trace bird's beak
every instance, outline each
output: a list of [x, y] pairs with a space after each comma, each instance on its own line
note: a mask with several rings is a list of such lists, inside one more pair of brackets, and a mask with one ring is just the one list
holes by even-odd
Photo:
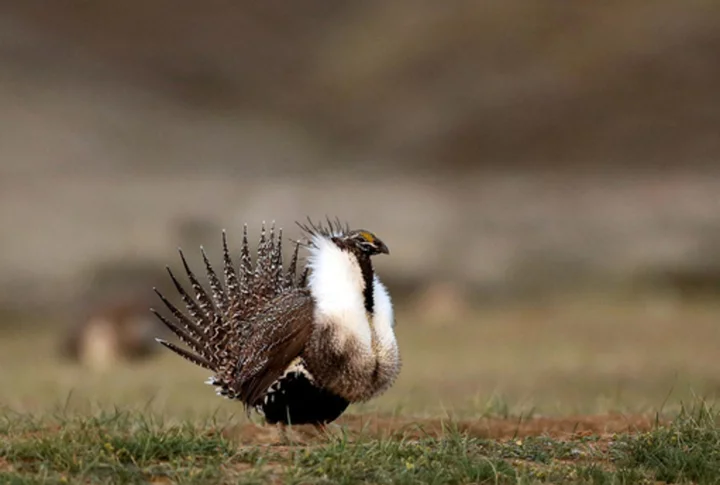
[[375, 243], [377, 248], [377, 252], [380, 254], [385, 254], [389, 255], [389, 248], [381, 241], [376, 239]]

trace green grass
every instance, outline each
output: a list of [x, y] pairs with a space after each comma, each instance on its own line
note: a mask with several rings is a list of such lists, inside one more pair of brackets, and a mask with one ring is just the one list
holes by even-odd
[[353, 434], [342, 429], [330, 436], [317, 438], [311, 443], [289, 443], [267, 446], [242, 444], [226, 436], [220, 424], [211, 419], [201, 423], [166, 423], [138, 412], [113, 411], [91, 416], [46, 416], [41, 418], [7, 413], [2, 416], [0, 431], [5, 437], [0, 448], [0, 483], [11, 483], [314, 483], [340, 484], [361, 483], [386, 484], [505, 483], [572, 483], [633, 484], [662, 482], [707, 484], [720, 482], [720, 429], [716, 412], [701, 406], [695, 411], [682, 411], [672, 422], [638, 434], [570, 436], [563, 438], [544, 436], [492, 440], [474, 437], [460, 431], [449, 422], [442, 433], [418, 438], [399, 435], [382, 439], [362, 433]]
[[618, 451], [618, 461], [624, 468], [640, 468], [653, 476], [655, 480], [673, 483], [685, 482], [708, 483], [720, 483], [720, 428], [718, 428], [718, 414], [701, 406], [698, 411], [691, 413], [682, 413], [671, 426], [628, 437], [621, 442], [622, 446]]

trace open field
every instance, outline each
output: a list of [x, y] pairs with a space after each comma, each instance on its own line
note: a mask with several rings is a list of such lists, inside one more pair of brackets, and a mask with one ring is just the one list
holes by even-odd
[[138, 413], [108, 413], [89, 418], [55, 418], [46, 422], [6, 414], [0, 425], [0, 430], [9, 437], [0, 448], [0, 480], [15, 483], [246, 483], [552, 483], [650, 483], [661, 481], [716, 483], [720, 460], [717, 450], [720, 438], [715, 414], [703, 408], [681, 416], [671, 425], [639, 423], [640, 427], [610, 425], [606, 432], [556, 431], [537, 436], [524, 433], [522, 424], [517, 431], [488, 440], [483, 433], [449, 421], [441, 427], [424, 420], [409, 426], [384, 426], [381, 434], [374, 426], [363, 427], [351, 418], [348, 426], [324, 436], [292, 430], [285, 440], [258, 440], [254, 433], [268, 435], [268, 431], [249, 424], [239, 429], [212, 420], [171, 425], [160, 424]]
[[[306, 484], [604, 484], [720, 483], [720, 1], [531, 2], [520, 0], [460, 0], [453, 8], [413, 1], [200, 2], [193, 0], [98, 2], [21, 0], [0, 5], [0, 484], [281, 483]], [[262, 220], [283, 228], [285, 262], [306, 218], [336, 218], [380, 236], [393, 256], [373, 258], [373, 267], [393, 296], [403, 368], [397, 382], [380, 398], [354, 406], [326, 429], [269, 426], [205, 384], [209, 374], [153, 342], [137, 311], [148, 317], [153, 285], [179, 305], [181, 298], [165, 270], [166, 263], [189, 291], [178, 246], [199, 278], [205, 270], [199, 246], [207, 248], [208, 261], [220, 271], [223, 228], [238, 269], [245, 222], [253, 255], [259, 244]], [[114, 354], [151, 354], [146, 360], [113, 360]]]
[[57, 332], [47, 330], [50, 324], [6, 326], [0, 338], [0, 432], [9, 437], [0, 444], [0, 482], [25, 483], [87, 482], [156, 483], [287, 483], [507, 483], [556, 482], [639, 483], [674, 480], [715, 483], [720, 472], [720, 458], [715, 450], [720, 438], [713, 406], [720, 388], [720, 359], [716, 358], [720, 334], [720, 304], [706, 301], [683, 302], [660, 297], [639, 299], [586, 297], [482, 309], [456, 322], [425, 321], [407, 310], [399, 312], [398, 333], [404, 360], [402, 376], [388, 394], [368, 404], [354, 407], [324, 436], [299, 426], [284, 435], [244, 416], [241, 406], [218, 398], [203, 382], [207, 374], [166, 353], [146, 363], [124, 364], [106, 372], [92, 372], [57, 359]]

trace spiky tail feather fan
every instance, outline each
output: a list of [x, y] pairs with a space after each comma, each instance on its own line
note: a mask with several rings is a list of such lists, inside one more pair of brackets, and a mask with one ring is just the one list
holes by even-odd
[[189, 295], [168, 266], [167, 271], [185, 306], [189, 315], [184, 314], [161, 293], [154, 289], [174, 318], [167, 318], [154, 309], [150, 309], [190, 350], [184, 349], [168, 341], [157, 339], [160, 343], [185, 359], [214, 372], [215, 376], [208, 383], [218, 386], [220, 394], [235, 398], [231, 385], [238, 370], [238, 360], [243, 346], [253, 331], [249, 322], [258, 309], [266, 302], [291, 289], [305, 286], [307, 271], [297, 278], [298, 252], [301, 243], [296, 241], [290, 264], [283, 272], [282, 239], [282, 228], [276, 235], [274, 222], [268, 235], [263, 222], [254, 268], [251, 259], [247, 233], [247, 225], [244, 226], [239, 266], [237, 271], [230, 255], [225, 230], [222, 235], [224, 284], [219, 278], [202, 247], [201, 251], [211, 295], [205, 290], [189, 266], [182, 251], [178, 251], [195, 296]]

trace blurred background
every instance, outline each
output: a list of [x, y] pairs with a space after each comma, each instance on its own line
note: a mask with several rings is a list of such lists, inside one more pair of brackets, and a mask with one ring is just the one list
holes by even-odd
[[377, 267], [399, 306], [398, 330], [405, 357], [404, 376], [378, 406], [423, 410], [444, 405], [590, 411], [612, 407], [660, 406], [667, 397], [713, 396], [720, 387], [720, 165], [720, 3], [711, 0], [575, 2], [459, 1], [449, 4], [404, 1], [198, 2], [183, 0], [54, 3], [26, 0], [0, 4], [0, 404], [22, 409], [37, 409], [75, 393], [90, 401], [145, 403], [152, 397], [166, 410], [213, 409], [222, 404], [202, 383], [204, 375], [157, 350], [150, 337], [160, 331], [147, 316], [154, 286], [167, 287], [163, 267], [179, 263], [175, 249], [181, 245], [199, 268], [199, 244], [217, 257], [222, 227], [238, 245], [243, 222], [257, 235], [261, 221], [275, 220], [289, 238], [298, 235], [293, 220], [334, 215], [378, 234], [391, 248], [391, 257], [378, 258]]

